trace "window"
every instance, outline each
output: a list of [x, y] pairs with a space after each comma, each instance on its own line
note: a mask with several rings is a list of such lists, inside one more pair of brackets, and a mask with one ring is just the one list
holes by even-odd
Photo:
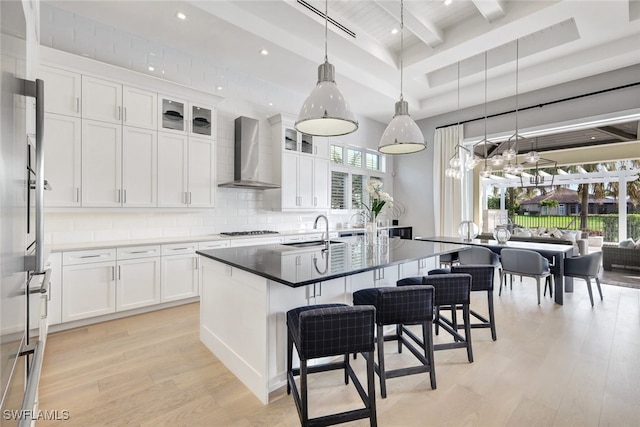
[[347, 165], [361, 168], [362, 166], [362, 151], [360, 150], [355, 149], [351, 148], [347, 148]]
[[347, 201], [346, 197], [348, 177], [348, 173], [336, 171], [331, 171], [331, 209], [348, 209]]
[[375, 153], [367, 152], [366, 152], [365, 156], [365, 160], [366, 168], [370, 170], [374, 170], [379, 171], [380, 169], [380, 155]]
[[364, 186], [365, 176], [361, 175], [353, 174], [351, 182], [352, 183], [351, 196], [351, 208], [356, 209], [360, 209], [365, 201], [364, 196], [365, 188]]
[[330, 150], [330, 155], [331, 163], [338, 164], [344, 164], [343, 153], [343, 146], [331, 145]]

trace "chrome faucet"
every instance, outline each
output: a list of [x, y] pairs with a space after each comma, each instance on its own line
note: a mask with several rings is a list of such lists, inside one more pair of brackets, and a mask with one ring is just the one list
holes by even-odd
[[329, 222], [327, 216], [321, 214], [316, 217], [316, 218], [314, 222], [314, 229], [317, 229], [319, 219], [324, 218], [326, 224], [325, 231], [322, 235], [321, 240], [325, 245], [325, 248], [328, 249], [329, 247]]

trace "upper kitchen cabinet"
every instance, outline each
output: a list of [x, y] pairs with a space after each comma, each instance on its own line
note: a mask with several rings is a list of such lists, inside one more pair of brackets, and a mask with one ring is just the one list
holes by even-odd
[[77, 117], [50, 113], [45, 113], [45, 142], [47, 149], [45, 167], [45, 178], [51, 185], [51, 191], [47, 191], [45, 201], [46, 207], [79, 207], [81, 203], [81, 119]]
[[67, 115], [67, 116], [80, 117], [81, 113], [81, 74], [47, 66], [41, 66], [40, 71], [40, 78], [45, 82], [45, 112]]
[[158, 207], [178, 207], [209, 208], [214, 206], [215, 176], [214, 146], [212, 140], [189, 137], [181, 135], [159, 132], [158, 149]]
[[268, 118], [274, 130], [273, 135], [278, 146], [273, 147], [286, 152], [293, 152], [301, 154], [307, 154], [324, 158], [328, 158], [329, 154], [329, 146], [327, 138], [321, 137], [316, 137], [297, 131], [294, 126], [295, 120], [293, 117], [280, 114]]
[[89, 120], [82, 120], [82, 207], [156, 207], [157, 132], [109, 123]]
[[173, 97], [160, 95], [159, 98], [159, 130], [173, 133], [186, 134], [194, 136], [207, 137], [213, 136], [213, 127], [214, 109], [201, 104]]
[[296, 131], [293, 125], [294, 118], [280, 114], [269, 118], [272, 128], [274, 177], [282, 188], [267, 192], [266, 196], [274, 210], [304, 210], [309, 211], [329, 209], [329, 178], [328, 139], [320, 137], [313, 137]]
[[157, 129], [157, 94], [152, 92], [89, 76], [82, 76], [82, 118], [148, 129]]

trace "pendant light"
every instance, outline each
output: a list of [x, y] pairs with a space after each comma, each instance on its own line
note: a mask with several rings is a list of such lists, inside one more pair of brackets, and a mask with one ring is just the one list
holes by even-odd
[[480, 172], [480, 176], [484, 178], [488, 178], [492, 174], [493, 170], [491, 166], [487, 164], [487, 147], [488, 143], [487, 136], [487, 57], [488, 51], [485, 51], [484, 66], [485, 64], [485, 74], [484, 78], [485, 82], [484, 89], [484, 138], [482, 142], [484, 143], [484, 165]]
[[378, 151], [384, 154], [405, 154], [414, 153], [425, 149], [426, 147], [423, 134], [417, 125], [409, 115], [408, 108], [408, 102], [403, 99], [403, 30], [404, 26], [403, 13], [403, 0], [401, 0], [401, 36], [400, 69], [400, 99], [395, 105], [395, 115], [385, 130], [382, 136], [379, 144]]
[[328, 62], [327, 49], [328, 17], [328, 0], [325, 0], [325, 52], [324, 63], [318, 67], [318, 79], [316, 87], [313, 89], [301, 108], [295, 127], [297, 131], [314, 136], [338, 136], [348, 134], [358, 130], [358, 123], [335, 82], [335, 67]]

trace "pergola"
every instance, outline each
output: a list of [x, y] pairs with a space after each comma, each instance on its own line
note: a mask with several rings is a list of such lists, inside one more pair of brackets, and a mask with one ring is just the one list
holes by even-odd
[[483, 209], [487, 210], [488, 191], [489, 187], [496, 187], [500, 189], [500, 209], [505, 209], [505, 193], [507, 188], [522, 187], [551, 186], [563, 186], [598, 183], [608, 183], [614, 181], [619, 182], [618, 207], [618, 236], [619, 242], [627, 238], [627, 217], [626, 213], [627, 193], [627, 183], [637, 180], [640, 176], [640, 169], [631, 169], [616, 171], [603, 170], [594, 172], [589, 172], [578, 166], [578, 172], [573, 173], [557, 168], [557, 173], [553, 175], [541, 170], [537, 171], [537, 175], [544, 178], [544, 184], [533, 184], [529, 178], [536, 177], [528, 171], [521, 172], [522, 177], [506, 173], [502, 176], [492, 175], [486, 178], [481, 178], [482, 188], [482, 203]]

